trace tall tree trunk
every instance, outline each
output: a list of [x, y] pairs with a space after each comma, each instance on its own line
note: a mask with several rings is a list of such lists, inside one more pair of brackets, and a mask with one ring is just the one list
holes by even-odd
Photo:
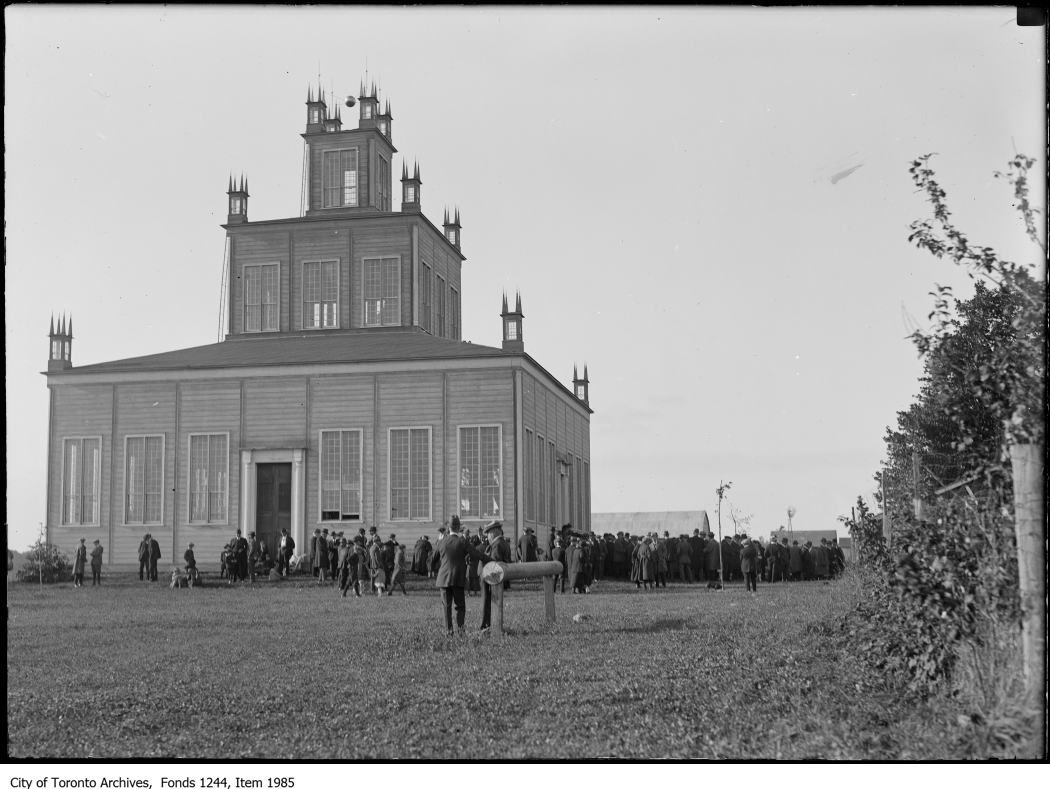
[[1046, 757], [1046, 720], [1045, 671], [1046, 648], [1045, 523], [1043, 517], [1043, 466], [1041, 445], [1036, 444], [1010, 445], [1014, 494], [1016, 539], [1018, 552], [1019, 582], [1022, 610], [1022, 631], [1026, 705], [1038, 722], [1033, 744], [1035, 751], [1031, 755], [1037, 758]]

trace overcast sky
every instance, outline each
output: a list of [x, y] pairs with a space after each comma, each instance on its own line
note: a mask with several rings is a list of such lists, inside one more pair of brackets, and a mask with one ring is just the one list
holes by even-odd
[[319, 81], [338, 98], [356, 92], [366, 69], [394, 110], [393, 139], [401, 157], [421, 165], [423, 211], [438, 224], [445, 206], [459, 206], [463, 223], [463, 337], [477, 343], [499, 345], [502, 290], [523, 295], [525, 350], [568, 386], [574, 364], [588, 364], [591, 379], [592, 497], [595, 512], [716, 508], [719, 480], [732, 480], [730, 498], [762, 535], [782, 524], [793, 504], [796, 529], [831, 529], [859, 495], [871, 496], [886, 429], [917, 392], [921, 365], [906, 335], [926, 321], [933, 283], [966, 283], [950, 265], [908, 246], [908, 223], [928, 213], [907, 172], [910, 160], [930, 151], [959, 225], [975, 240], [1022, 261], [1038, 257], [1013, 210], [1008, 186], [992, 177], [1016, 152], [1043, 155], [1043, 28], [1017, 28], [1014, 9], [544, 8], [395, 9], [9, 6], [5, 9], [6, 281], [8, 508], [10, 544], [22, 549], [34, 540], [45, 511], [47, 327], [51, 312], [73, 314], [75, 365], [201, 345], [217, 340], [228, 174], [247, 175], [252, 220], [298, 216], [306, 88]]

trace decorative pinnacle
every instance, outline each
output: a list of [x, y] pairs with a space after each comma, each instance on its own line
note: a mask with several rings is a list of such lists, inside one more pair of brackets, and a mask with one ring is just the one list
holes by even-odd
[[54, 316], [52, 312], [50, 320], [50, 324], [49, 335], [53, 336], [55, 334], [54, 325]]
[[577, 364], [574, 364], [573, 381], [576, 382], [579, 380]]
[[584, 369], [584, 376], [583, 378], [584, 382], [589, 382], [588, 372], [588, 368], [586, 363], [585, 362]]
[[456, 207], [455, 212], [455, 219], [454, 223], [456, 226], [460, 226], [460, 213], [458, 207]]
[[508, 311], [508, 305], [506, 292], [504, 291], [502, 299], [502, 313], [507, 315]]
[[403, 168], [402, 181], [404, 181], [408, 179], [407, 165], [407, 162], [403, 162]]
[[444, 211], [444, 216], [443, 223], [446, 227], [447, 226], [449, 225], [449, 212], [447, 206]]
[[420, 181], [420, 172], [418, 162], [416, 160], [414, 168], [414, 180]]
[[522, 311], [521, 306], [521, 302], [520, 291], [516, 291], [516, 303], [515, 312], [520, 314]]
[[73, 333], [73, 326], [71, 314], [69, 318], [68, 331], [68, 335], [69, 339], [72, 339]]

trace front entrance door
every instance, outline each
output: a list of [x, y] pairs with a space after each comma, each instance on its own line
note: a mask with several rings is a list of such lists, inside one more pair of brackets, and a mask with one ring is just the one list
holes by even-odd
[[291, 463], [256, 463], [257, 475], [256, 512], [255, 529], [257, 538], [265, 542], [272, 560], [276, 562], [281, 529], [291, 530]]

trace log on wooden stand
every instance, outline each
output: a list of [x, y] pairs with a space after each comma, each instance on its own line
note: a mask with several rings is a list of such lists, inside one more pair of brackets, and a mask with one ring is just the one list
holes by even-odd
[[554, 594], [556, 577], [560, 577], [563, 571], [563, 563], [554, 561], [544, 562], [520, 562], [516, 563], [490, 562], [485, 564], [482, 571], [482, 580], [491, 587], [492, 628], [501, 638], [504, 634], [503, 623], [504, 581], [528, 578], [542, 578], [545, 602], [545, 621], [549, 626], [555, 622]]

